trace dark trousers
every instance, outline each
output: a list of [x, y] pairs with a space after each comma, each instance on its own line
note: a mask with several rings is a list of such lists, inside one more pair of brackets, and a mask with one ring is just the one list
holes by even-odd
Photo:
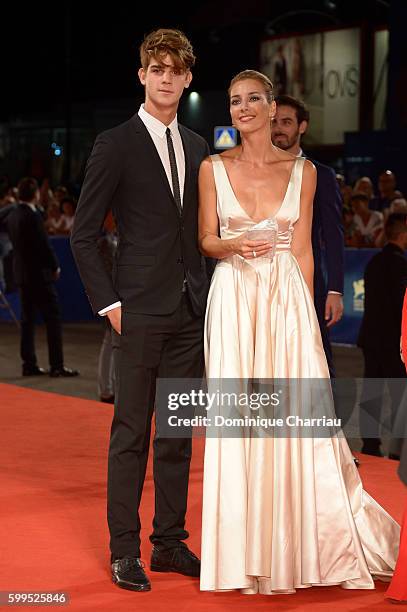
[[405, 383], [397, 379], [406, 379], [406, 370], [400, 358], [399, 347], [385, 349], [381, 347], [373, 348], [363, 348], [364, 364], [364, 376], [365, 380], [362, 392], [360, 406], [361, 410], [360, 417], [360, 423], [361, 435], [365, 448], [376, 449], [380, 444], [380, 432], [382, 420], [382, 411], [384, 390], [387, 385], [391, 400], [391, 418], [390, 427], [392, 431], [397, 414], [405, 388]]
[[314, 303], [319, 324], [324, 349], [328, 365], [329, 371], [331, 378], [335, 378], [335, 367], [334, 367], [332, 351], [329, 334], [329, 329], [327, 326], [325, 319], [325, 307], [326, 303], [327, 295], [317, 295], [317, 293], [314, 297]]
[[[203, 317], [196, 317], [191, 308], [188, 296], [185, 292], [176, 311], [169, 315], [142, 315], [122, 311], [122, 334], [113, 333], [113, 344], [116, 386], [115, 409], [111, 432], [108, 465], [108, 521], [111, 538], [110, 545], [113, 556], [133, 555], [140, 556], [140, 527], [139, 508], [144, 481], [148, 457], [152, 415], [154, 410], [156, 378], [196, 378], [203, 374]], [[192, 440], [161, 438], [156, 435], [153, 444], [153, 469], [155, 489], [155, 511], [151, 541], [160, 548], [172, 548], [189, 536], [184, 527], [185, 521]]]
[[28, 367], [32, 367], [37, 365], [37, 359], [35, 351], [35, 322], [38, 311], [43, 318], [46, 326], [49, 358], [49, 363], [52, 368], [59, 368], [63, 366], [62, 332], [60, 311], [59, 309], [57, 293], [55, 287], [52, 283], [39, 283], [31, 285], [22, 285], [20, 288], [21, 310], [21, 336], [20, 351], [23, 364]]

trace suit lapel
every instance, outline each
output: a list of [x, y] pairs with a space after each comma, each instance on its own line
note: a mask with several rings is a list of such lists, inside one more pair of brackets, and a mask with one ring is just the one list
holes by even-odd
[[149, 152], [160, 179], [164, 182], [169, 196], [174, 206], [178, 216], [181, 215], [175, 200], [162, 162], [155, 145], [146, 127], [137, 114], [133, 116], [135, 129], [138, 134], [141, 141], [142, 148]]

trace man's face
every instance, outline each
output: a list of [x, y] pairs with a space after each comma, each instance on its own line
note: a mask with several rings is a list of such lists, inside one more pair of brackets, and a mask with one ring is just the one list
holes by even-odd
[[140, 68], [138, 75], [141, 82], [145, 87], [146, 102], [150, 102], [159, 108], [172, 107], [177, 106], [185, 87], [188, 88], [193, 76], [189, 70], [182, 70], [174, 65], [174, 61], [168, 53], [165, 57], [159, 59], [152, 57], [146, 70]]
[[56, 200], [60, 203], [61, 201], [67, 194], [64, 190], [60, 189], [56, 189], [54, 192], [54, 196]]
[[299, 124], [297, 119], [296, 110], [290, 106], [278, 105], [275, 116], [272, 122], [272, 141], [274, 145], [284, 150], [289, 150], [293, 147], [299, 146], [301, 137], [305, 132], [307, 128], [307, 122], [304, 121]]
[[380, 175], [378, 183], [379, 190], [381, 195], [385, 197], [392, 194], [394, 190], [396, 185], [395, 176], [392, 172], [385, 172]]
[[403, 250], [407, 250], [407, 231], [401, 234], [401, 245], [400, 245]]

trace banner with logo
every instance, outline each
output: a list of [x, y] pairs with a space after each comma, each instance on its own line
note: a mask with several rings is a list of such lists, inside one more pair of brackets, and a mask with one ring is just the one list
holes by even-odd
[[382, 29], [375, 32], [374, 45], [374, 129], [377, 130], [385, 129], [386, 125], [386, 103], [387, 89], [388, 69], [389, 29]]
[[[331, 330], [331, 340], [336, 343], [356, 345], [364, 308], [364, 270], [370, 258], [380, 250], [376, 249], [358, 249], [346, 248], [345, 256], [344, 317]], [[70, 251], [69, 239], [61, 237], [51, 237], [51, 242], [56, 252], [64, 273], [61, 278], [56, 284], [62, 313], [63, 321], [76, 321], [95, 320], [91, 310]], [[20, 313], [20, 306], [18, 292], [5, 295], [8, 301], [18, 318]], [[10, 312], [0, 300], [0, 320], [11, 320]]]
[[299, 36], [274, 37], [261, 43], [260, 56], [260, 69], [272, 80], [276, 94], [288, 94], [303, 100], [309, 107], [311, 118], [307, 136], [308, 143], [329, 144], [339, 144], [344, 142], [344, 131], [358, 131], [359, 125], [360, 36], [360, 28], [348, 28]]

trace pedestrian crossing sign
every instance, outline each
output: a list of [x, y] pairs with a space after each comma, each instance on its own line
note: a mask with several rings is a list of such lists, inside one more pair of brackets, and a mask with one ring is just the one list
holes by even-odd
[[235, 127], [229, 126], [218, 126], [214, 128], [214, 145], [215, 149], [228, 149], [236, 146], [237, 142], [237, 131]]

